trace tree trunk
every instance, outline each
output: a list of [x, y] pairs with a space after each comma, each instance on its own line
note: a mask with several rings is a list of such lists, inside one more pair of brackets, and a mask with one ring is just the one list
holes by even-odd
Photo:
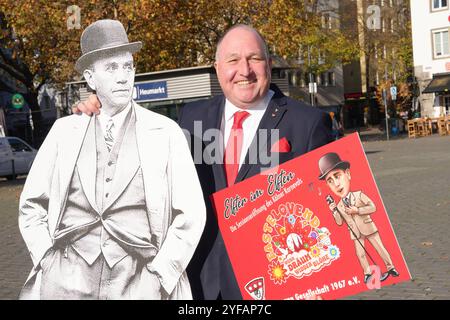
[[[371, 98], [371, 94], [370, 75], [370, 61], [371, 63], [370, 55], [370, 51], [369, 49], [365, 56], [366, 61], [366, 65], [365, 66], [366, 70], [365, 77], [366, 91], [365, 95], [366, 95], [365, 103], [362, 110], [361, 111], [361, 107], [359, 104], [358, 113], [358, 129], [359, 129], [361, 122], [360, 120], [364, 113], [364, 109], [367, 107], [370, 111]], [[363, 126], [364, 124], [364, 120], [363, 122]]]

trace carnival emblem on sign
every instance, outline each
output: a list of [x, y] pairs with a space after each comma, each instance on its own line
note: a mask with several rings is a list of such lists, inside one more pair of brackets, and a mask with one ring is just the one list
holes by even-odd
[[255, 300], [265, 300], [265, 292], [264, 279], [263, 277], [259, 277], [250, 281], [245, 285], [245, 289], [250, 296]]
[[263, 229], [263, 241], [265, 244], [264, 249], [266, 253], [266, 257], [269, 262], [269, 268], [268, 272], [271, 280], [276, 284], [282, 285], [290, 276], [300, 279], [319, 271], [339, 258], [340, 254], [339, 248], [332, 244], [329, 230], [325, 227], [320, 227], [320, 219], [308, 208], [304, 209], [302, 205], [291, 202], [279, 205], [278, 210], [272, 210], [266, 219]]

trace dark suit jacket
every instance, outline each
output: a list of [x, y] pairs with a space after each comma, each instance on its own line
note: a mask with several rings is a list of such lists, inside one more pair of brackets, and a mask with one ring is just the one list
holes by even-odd
[[[201, 183], [208, 212], [206, 226], [200, 242], [187, 270], [191, 285], [194, 299], [215, 299], [219, 296], [224, 299], [242, 299], [221, 235], [218, 229], [217, 219], [210, 200], [210, 194], [227, 187], [223, 163], [209, 164], [203, 157], [201, 161], [195, 161], [198, 175]], [[328, 114], [304, 103], [296, 101], [284, 95], [275, 85], [271, 85], [271, 89], [275, 92], [261, 121], [258, 129], [268, 129], [268, 138], [262, 139], [257, 139], [258, 133], [253, 140], [252, 145], [257, 145], [259, 154], [266, 153], [266, 157], [271, 154], [270, 129], [278, 129], [280, 140], [284, 137], [290, 142], [291, 151], [278, 154], [280, 163], [285, 162], [323, 145], [331, 141], [331, 119]], [[186, 104], [179, 118], [179, 123], [182, 128], [189, 131], [191, 142], [191, 150], [193, 155], [197, 147], [197, 154], [200, 144], [202, 152], [212, 141], [204, 141], [203, 134], [206, 130], [215, 128], [220, 130], [226, 98], [222, 95], [210, 99]], [[249, 161], [249, 154], [247, 154], [245, 162], [241, 167], [236, 179], [236, 183], [259, 173], [261, 168], [268, 168], [268, 164], [261, 164], [260, 158]], [[197, 126], [193, 125], [197, 121]], [[222, 146], [223, 141], [219, 141]]]

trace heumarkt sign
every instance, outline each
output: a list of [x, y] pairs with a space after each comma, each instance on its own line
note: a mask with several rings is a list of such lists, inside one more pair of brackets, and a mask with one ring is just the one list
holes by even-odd
[[133, 100], [142, 102], [145, 101], [149, 101], [159, 99], [164, 99], [168, 97], [167, 86], [167, 81], [159, 81], [157, 82], [153, 82], [135, 83], [133, 93]]
[[13, 107], [16, 109], [20, 109], [24, 106], [25, 102], [25, 100], [23, 96], [21, 94], [17, 93], [13, 95], [12, 98], [11, 102]]

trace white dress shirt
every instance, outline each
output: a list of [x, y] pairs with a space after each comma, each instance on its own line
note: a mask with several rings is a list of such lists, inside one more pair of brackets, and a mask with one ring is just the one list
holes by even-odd
[[123, 109], [123, 110], [111, 117], [104, 112], [99, 112], [101, 113], [97, 116], [104, 136], [106, 136], [106, 128], [109, 121], [111, 118], [113, 121], [114, 125], [111, 130], [111, 131], [114, 141], [116, 141], [117, 135], [124, 123], [124, 122], [129, 110], [131, 109], [131, 102], [130, 102], [127, 107]]
[[235, 106], [227, 99], [226, 100], [221, 126], [221, 131], [224, 138], [224, 149], [226, 147], [230, 134], [234, 119], [234, 114], [239, 111], [247, 111], [250, 115], [243, 121], [243, 139], [242, 148], [239, 161], [239, 169], [244, 161], [250, 145], [253, 140], [259, 126], [261, 120], [274, 94], [273, 90], [269, 90], [265, 97], [257, 104], [253, 107], [248, 109], [241, 109]]

